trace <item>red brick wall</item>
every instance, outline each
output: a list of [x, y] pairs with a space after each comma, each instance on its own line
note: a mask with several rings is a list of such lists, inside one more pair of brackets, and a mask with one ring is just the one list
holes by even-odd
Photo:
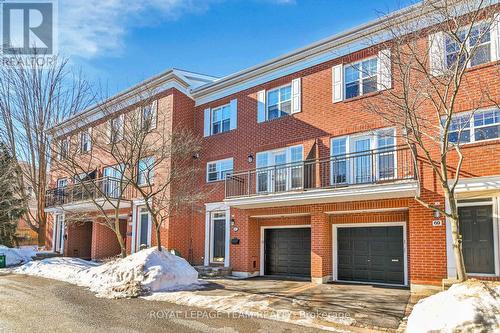
[[[114, 232], [109, 228], [101, 224], [97, 223], [92, 223], [93, 228], [92, 231], [92, 240], [91, 255], [92, 259], [100, 259], [115, 256], [120, 254], [120, 247], [116, 236]], [[122, 238], [125, 238], [125, 232], [127, 227], [127, 223], [124, 219], [121, 223]]]
[[87, 259], [91, 259], [92, 233], [93, 227], [91, 221], [86, 223], [81, 223], [69, 224], [66, 229], [67, 240], [65, 240], [64, 247], [65, 247], [64, 252], [65, 256], [73, 257], [77, 257]]

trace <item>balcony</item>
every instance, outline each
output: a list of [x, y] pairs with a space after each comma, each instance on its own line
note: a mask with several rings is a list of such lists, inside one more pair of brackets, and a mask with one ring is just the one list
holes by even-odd
[[326, 158], [278, 165], [239, 172], [235, 172], [227, 176], [225, 182], [225, 203], [238, 208], [250, 208], [267, 207], [283, 205], [342, 201], [362, 200], [382, 198], [413, 196], [416, 190], [416, 174], [411, 151], [408, 146], [396, 146], [375, 150], [371, 150]]
[[123, 182], [119, 179], [108, 177], [84, 181], [64, 187], [53, 188], [46, 191], [45, 211], [58, 210], [86, 211], [97, 210], [96, 203], [105, 209], [109, 209], [113, 208], [113, 204], [119, 200], [123, 200], [123, 204], [120, 205], [120, 208], [125, 208], [130, 206], [130, 201], [133, 196], [133, 188], [130, 186], [123, 187]]

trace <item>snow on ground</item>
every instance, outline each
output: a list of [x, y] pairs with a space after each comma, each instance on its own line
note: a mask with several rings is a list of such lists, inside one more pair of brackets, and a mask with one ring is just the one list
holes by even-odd
[[138, 252], [127, 257], [114, 260], [103, 264], [74, 258], [56, 257], [28, 263], [14, 270], [15, 273], [33, 275], [59, 280], [87, 287], [101, 297], [115, 298], [126, 297], [135, 297], [148, 292], [188, 289], [192, 289], [200, 284], [196, 270], [185, 260], [172, 254], [165, 250], [160, 252], [153, 248], [149, 248]]
[[[350, 332], [339, 328], [337, 324], [344, 325], [352, 325], [354, 318], [341, 317], [325, 314], [306, 308], [302, 310], [294, 309], [284, 309], [273, 305], [279, 302], [280, 298], [267, 295], [261, 295], [239, 292], [227, 292], [224, 294], [212, 295], [209, 290], [195, 290], [193, 291], [158, 292], [142, 297], [148, 300], [155, 301], [164, 301], [192, 307], [199, 307], [208, 309], [223, 313], [233, 314], [233, 318], [238, 318], [239, 315], [247, 317], [262, 318], [291, 323], [299, 325], [337, 332]], [[157, 316], [163, 315], [158, 312]]]
[[414, 306], [413, 310], [408, 319], [407, 333], [436, 332], [492, 332], [498, 329], [500, 325], [500, 284], [471, 280], [464, 283], [453, 285], [450, 289], [421, 300]]
[[8, 267], [18, 265], [29, 262], [36, 253], [36, 247], [26, 246], [28, 247], [14, 248], [9, 248], [3, 245], [0, 245], [0, 255], [6, 255], [6, 266]]

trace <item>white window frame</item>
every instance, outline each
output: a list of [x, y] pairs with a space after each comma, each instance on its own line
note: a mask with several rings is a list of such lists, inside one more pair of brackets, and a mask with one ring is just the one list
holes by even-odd
[[[466, 68], [470, 68], [483, 65], [488, 63], [492, 61], [492, 53], [497, 51], [495, 49], [495, 44], [492, 38], [493, 38], [491, 28], [495, 26], [490, 26], [489, 29], [490, 41], [481, 43], [474, 47], [477, 48], [484, 45], [490, 45], [489, 61], [485, 62], [486, 63], [479, 64], [472, 66], [471, 61], [467, 61]], [[449, 70], [453, 67], [448, 65], [448, 55], [453, 53], [447, 52], [447, 41], [450, 40], [454, 43], [457, 43], [453, 38], [446, 33], [444, 33], [444, 41], [443, 39], [444, 47], [443, 45], [444, 53], [444, 62], [446, 70]], [[470, 44], [470, 34], [468, 39], [465, 44], [468, 53], [473, 48]], [[472, 28], [476, 28], [480, 26], [486, 24], [479, 22], [474, 24]], [[460, 28], [459, 32], [465, 31], [469, 29], [469, 27], [465, 27], [461, 29]]]
[[[207, 162], [206, 167], [206, 182], [208, 183], [212, 183], [225, 180], [228, 173], [230, 173], [235, 170], [234, 169], [234, 162], [233, 158], [228, 158], [224, 159]], [[227, 169], [221, 170], [221, 165], [226, 162], [229, 162], [230, 160], [232, 167], [231, 169]], [[209, 180], [209, 174], [214, 172], [218, 173], [217, 174], [217, 179], [213, 180]], [[216, 170], [211, 172], [209, 171], [210, 169], [210, 165], [214, 165], [215, 163]]]
[[[230, 103], [229, 103], [217, 107], [210, 110], [210, 131], [211, 135], [214, 135], [224, 133], [231, 131], [231, 107]], [[221, 116], [220, 120], [216, 122], [215, 120], [214, 122], [215, 117], [215, 113], [219, 111], [221, 115]], [[227, 130], [225, 132], [223, 129], [223, 125], [224, 121], [228, 121], [229, 122], [229, 126]], [[214, 126], [217, 122], [218, 123], [220, 127], [220, 131], [216, 133], [214, 133]], [[227, 108], [230, 117], [226, 118], [223, 117], [224, 111]]]
[[[272, 120], [281, 118], [292, 114], [293, 102], [292, 104], [293, 96], [293, 91], [292, 82], [289, 83], [266, 91], [266, 99], [265, 112], [266, 120]], [[275, 118], [271, 119], [270, 119], [269, 114], [269, 110], [270, 106], [275, 106], [273, 105], [277, 105], [278, 107], [279, 116]], [[285, 100], [281, 100], [281, 89], [282, 89], [287, 87], [291, 88], [290, 89], [290, 99]], [[277, 90], [278, 92], [278, 104], [274, 104], [272, 105], [268, 102], [270, 101], [269, 97], [270, 93], [276, 92]], [[282, 105], [287, 102], [290, 102], [290, 112], [285, 115], [281, 115], [282, 109]]]
[[[151, 156], [140, 159], [137, 166], [137, 184], [140, 186], [149, 185], [153, 184], [154, 180], [154, 172], [155, 160], [154, 156]], [[141, 162], [145, 162], [146, 168], [146, 169], [141, 171], [140, 166]], [[147, 165], [149, 164], [146, 162], [151, 162], [151, 165]], [[141, 181], [141, 176], [143, 179], [142, 183]]]
[[[56, 181], [56, 186], [58, 189], [62, 189], [67, 187], [68, 185], [68, 178], [64, 177], [62, 178], [58, 178]], [[62, 185], [63, 184], [65, 185]]]
[[[135, 245], [134, 252], [136, 252], [140, 250], [140, 235], [142, 220], [142, 215], [147, 215], [148, 217], [148, 225], [147, 244], [146, 244], [148, 248], [151, 247], [152, 241], [151, 243], [152, 233], [152, 218], [150, 213], [147, 209], [145, 205], [141, 205], [136, 207], [136, 211], [137, 217], [136, 222], [136, 226], [134, 244]], [[145, 211], [141, 210], [145, 209]]]
[[[156, 100], [149, 104], [140, 108], [141, 129], [145, 131], [150, 131], [156, 129], [157, 125], [157, 111], [158, 107], [157, 106], [158, 104]], [[148, 127], [146, 127], [147, 121], [145, 111], [148, 107], [151, 111], [148, 115], [150, 119], [149, 120], [150, 122]]]
[[[272, 178], [272, 173], [268, 170], [272, 170], [275, 165], [273, 158], [277, 153], [285, 153], [286, 157], [285, 165], [290, 165], [293, 163], [300, 163], [304, 161], [304, 149], [303, 145], [296, 145], [292, 146], [270, 150], [258, 152], [256, 155], [256, 159], [257, 161], [262, 154], [267, 154], [267, 159], [266, 166], [261, 167], [257, 167], [256, 178], [257, 179], [259, 173], [258, 169], [263, 169], [262, 173], [267, 173], [268, 180], [267, 181], [267, 191], [259, 191], [259, 184], [257, 180], [255, 185], [256, 189], [256, 193], [274, 193], [275, 189], [274, 186], [274, 182]], [[301, 161], [292, 161], [291, 151], [295, 148], [301, 148], [302, 154]], [[290, 174], [290, 168], [287, 168], [287, 173], [286, 177], [288, 180], [286, 186], [286, 191], [293, 189], [303, 188], [304, 184], [300, 187], [292, 187], [292, 178]], [[304, 172], [304, 170], [301, 171]]]
[[70, 137], [66, 137], [66, 138], [60, 140], [59, 145], [59, 155], [58, 153], [59, 160], [63, 160], [68, 158], [69, 157], [70, 141]]
[[[498, 138], [493, 138], [482, 140], [476, 140], [475, 135], [475, 130], [481, 128], [494, 126], [495, 124], [500, 125], [500, 122], [492, 124], [486, 125], [475, 126], [475, 121], [474, 117], [479, 114], [484, 113], [491, 111], [495, 112], [500, 109], [495, 107], [493, 108], [489, 108], [485, 109], [477, 110], [473, 112], [469, 111], [457, 113], [452, 118], [466, 116], [469, 120], [469, 126], [461, 129], [463, 133], [463, 131], [469, 129], [470, 133], [469, 135], [470, 139], [468, 142], [450, 142], [450, 144], [456, 144], [465, 145], [477, 143], [488, 142], [498, 140], [500, 140], [500, 134]], [[450, 133], [460, 132], [460, 129], [455, 131], [448, 131], [448, 138]], [[441, 118], [445, 119], [446, 115]], [[441, 126], [441, 131], [443, 130]]]
[[[343, 92], [344, 100], [348, 100], [362, 96], [366, 94], [373, 93], [380, 90], [379, 89], [378, 83], [380, 79], [379, 77], [380, 67], [380, 61], [376, 55], [372, 57], [367, 58], [351, 63], [347, 64], [343, 66], [343, 73], [342, 73], [344, 80], [342, 90], [343, 88]], [[356, 68], [357, 65], [359, 76], [358, 83], [359, 95], [351, 97], [347, 97], [347, 90], [346, 88], [348, 83], [351, 83], [355, 81], [348, 82], [346, 72], [350, 68]], [[364, 73], [362, 69], [362, 63], [366, 62], [376, 60], [376, 67], [375, 74], [367, 77], [363, 77]], [[363, 92], [363, 81], [371, 78], [375, 78], [375, 82], [376, 87], [375, 91], [370, 92], [366, 93]]]
[[352, 159], [349, 159], [349, 155], [354, 154], [354, 144], [356, 140], [365, 139], [370, 139], [370, 150], [377, 150], [378, 153], [381, 153], [378, 141], [381, 133], [392, 130], [394, 134], [394, 150], [389, 150], [386, 155], [393, 154], [394, 158], [394, 176], [390, 178], [386, 177], [381, 177], [380, 173], [379, 158], [377, 158], [381, 155], [377, 155], [376, 162], [374, 166], [375, 170], [370, 170], [377, 177], [375, 180], [393, 179], [398, 179], [398, 164], [396, 151], [397, 143], [396, 139], [397, 135], [397, 132], [395, 128], [390, 127], [367, 132], [358, 133], [350, 135], [334, 137], [330, 138], [330, 157], [335, 156], [333, 150], [333, 143], [335, 140], [346, 139], [346, 150], [345, 154], [346, 158], [346, 182], [340, 183], [334, 182], [334, 176], [333, 159], [330, 163], [330, 185], [335, 186], [335, 185], [356, 184], [354, 177], [355, 177], [355, 163], [352, 163]]
[[[109, 124], [108, 125], [110, 130], [109, 131], [109, 138], [108, 138], [110, 143], [116, 143], [122, 140], [123, 138], [124, 124], [125, 126], [124, 119], [124, 115], [121, 115], [109, 120]], [[118, 123], [119, 127], [117, 125]]]
[[[83, 153], [87, 153], [91, 151], [92, 147], [92, 131], [90, 127], [89, 129], [85, 130], [80, 133], [80, 152]], [[84, 141], [84, 137], [85, 137], [89, 140], [88, 141]]]

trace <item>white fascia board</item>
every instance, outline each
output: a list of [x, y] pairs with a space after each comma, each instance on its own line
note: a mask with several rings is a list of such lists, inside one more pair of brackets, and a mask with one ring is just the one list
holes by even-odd
[[[49, 135], [56, 137], [63, 135], [99, 120], [111, 113], [117, 112], [139, 101], [140, 93], [152, 88], [157, 93], [173, 88], [178, 90], [190, 97], [189, 90], [189, 84], [173, 72], [171, 71], [163, 77], [159, 77], [145, 82], [112, 97], [103, 103], [95, 105], [88, 109], [56, 125], [48, 130]], [[107, 111], [104, 115], [103, 109]], [[115, 105], [116, 110], [112, 109]]]
[[[492, 176], [478, 177], [471, 178], [467, 178], [459, 179], [458, 183], [455, 189], [456, 194], [457, 193], [473, 192], [480, 191], [487, 191], [496, 190], [500, 191], [500, 175], [496, 175]], [[451, 185], [453, 184], [453, 181], [449, 181], [448, 184]]]
[[277, 207], [321, 203], [328, 203], [367, 200], [388, 199], [408, 197], [414, 197], [417, 192], [418, 186], [417, 181], [408, 181], [399, 183], [362, 185], [336, 189], [324, 189], [264, 195], [251, 197], [235, 198], [227, 199], [224, 201], [228, 206], [245, 209], [256, 208]]

